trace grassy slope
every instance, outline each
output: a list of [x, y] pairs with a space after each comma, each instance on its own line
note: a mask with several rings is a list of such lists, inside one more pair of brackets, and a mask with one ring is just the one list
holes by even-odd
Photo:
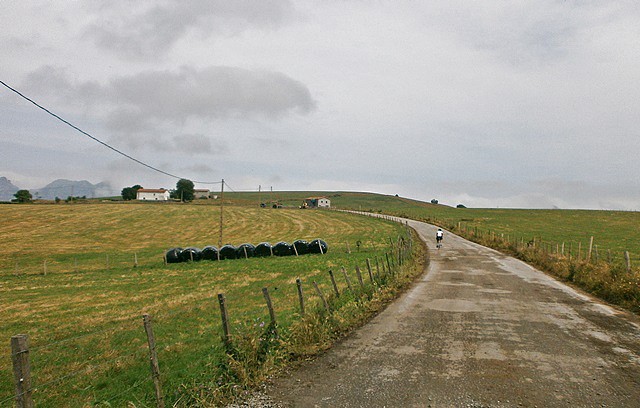
[[[295, 308], [295, 292], [291, 289], [296, 276], [308, 280], [317, 279], [323, 288], [330, 290], [326, 270], [344, 265], [348, 267], [380, 254], [389, 237], [398, 235], [397, 226], [343, 214], [293, 209], [258, 209], [258, 201], [268, 201], [269, 193], [225, 193], [225, 216], [224, 243], [233, 243], [324, 238], [332, 248], [328, 255], [297, 259], [276, 259], [188, 265], [159, 265], [160, 256], [168, 247], [179, 246], [218, 244], [220, 216], [218, 202], [199, 201], [191, 205], [173, 204], [14, 205], [0, 206], [3, 227], [0, 236], [4, 249], [0, 255], [0, 310], [3, 314], [0, 335], [6, 339], [19, 332], [28, 333], [37, 352], [33, 354], [35, 367], [41, 381], [69, 371], [81, 373], [82, 380], [70, 376], [68, 392], [82, 396], [85, 402], [109, 399], [114, 393], [113, 384], [134, 384], [147, 377], [146, 344], [141, 329], [140, 313], [149, 312], [154, 316], [163, 367], [173, 375], [167, 379], [167, 389], [177, 389], [182, 384], [197, 383], [192, 374], [210, 372], [219, 352], [211, 349], [203, 339], [219, 336], [215, 296], [221, 291], [227, 295], [235, 327], [259, 324], [267, 318], [260, 291], [263, 286], [272, 286], [274, 299], [285, 323]], [[547, 210], [459, 209], [388, 196], [364, 193], [276, 192], [272, 197], [286, 206], [297, 207], [306, 196], [327, 195], [335, 207], [389, 213], [451, 225], [461, 222], [466, 226], [529, 238], [536, 236], [546, 240], [586, 245], [592, 234], [600, 248], [631, 252], [633, 260], [638, 260], [640, 252], [639, 212]], [[2, 353], [0, 400], [10, 391], [10, 369], [6, 353]], [[146, 382], [131, 394], [147, 402], [151, 392]], [[344, 248], [348, 241], [353, 249], [358, 239], [365, 244], [363, 252], [347, 255]], [[134, 252], [139, 255], [140, 268], [131, 267]], [[50, 392], [51, 401], [64, 401], [65, 396]], [[30, 276], [14, 276], [16, 261], [20, 272], [26, 271]], [[49, 275], [39, 275], [46, 259]], [[105, 253], [111, 256], [109, 270], [105, 266]], [[68, 337], [94, 333], [71, 341]]]
[[456, 225], [460, 222], [470, 228], [477, 227], [484, 231], [492, 230], [496, 232], [524, 237], [528, 240], [534, 237], [540, 237], [546, 241], [577, 245], [580, 241], [584, 249], [588, 245], [590, 237], [594, 235], [594, 243], [603, 250], [610, 249], [620, 257], [623, 251], [630, 251], [633, 260], [640, 261], [640, 231], [637, 227], [640, 223], [640, 212], [577, 210], [538, 210], [516, 209], [474, 209], [454, 208], [395, 197], [355, 193], [329, 193], [333, 205], [341, 208], [360, 209], [366, 211], [377, 211], [406, 216], [410, 218], [436, 221], [441, 224]]
[[[148, 381], [148, 362], [145, 356], [146, 344], [140, 316], [149, 312], [153, 317], [166, 389], [174, 391], [198, 383], [203, 375], [214, 376], [223, 351], [210, 345], [218, 343], [220, 332], [216, 295], [223, 292], [227, 298], [233, 331], [258, 326], [268, 318], [261, 292], [262, 286], [270, 288], [280, 322], [285, 328], [296, 311], [295, 278], [300, 277], [305, 282], [307, 295], [314, 296], [310, 282], [315, 279], [328, 294], [331, 288], [326, 270], [346, 266], [354, 283], [353, 268], [356, 263], [363, 267], [366, 258], [382, 257], [389, 239], [404, 232], [397, 224], [340, 213], [291, 209], [274, 210], [225, 205], [224, 242], [233, 243], [324, 238], [331, 250], [325, 255], [163, 265], [161, 255], [168, 247], [217, 244], [220, 214], [218, 205], [180, 205], [99, 204], [79, 205], [16, 205], [0, 207], [0, 216], [7, 227], [0, 230], [0, 240], [4, 246], [0, 262], [9, 265], [0, 278], [0, 338], [9, 339], [13, 334], [24, 333], [30, 336], [32, 364], [37, 385], [61, 376], [72, 375], [48, 387], [41, 387], [35, 397], [40, 406], [58, 406], [72, 397], [79, 405], [116, 398], [109, 402], [119, 405], [123, 384], [135, 388], [123, 395], [124, 400], [149, 401], [153, 396]], [[113, 264], [106, 270], [104, 251], [112, 253], [137, 251], [142, 263], [134, 269], [130, 257], [127, 264]], [[11, 395], [10, 360], [5, 349], [0, 367], [0, 401]], [[13, 265], [17, 258], [21, 270], [32, 258], [36, 267], [44, 258], [50, 261], [46, 277], [35, 268], [29, 275], [15, 276]], [[361, 252], [345, 252], [347, 242], [354, 250], [357, 240], [363, 243]], [[80, 259], [78, 272], [74, 271], [72, 259]], [[168, 401], [177, 401], [179, 394], [169, 394]]]

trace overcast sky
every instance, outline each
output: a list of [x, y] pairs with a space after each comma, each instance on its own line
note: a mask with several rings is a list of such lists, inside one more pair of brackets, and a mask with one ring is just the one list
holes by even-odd
[[[425, 1], [351, 1], [221, 0], [133, 2], [4, 0], [0, 4], [0, 79], [93, 136], [159, 169], [195, 181], [225, 181], [235, 190], [322, 190], [368, 191], [477, 207], [574, 208], [640, 210], [640, 4], [637, 0]], [[39, 188], [57, 178], [109, 182], [116, 191], [136, 183], [148, 188], [174, 188], [177, 180], [133, 163], [51, 117], [5, 88], [0, 86], [0, 174], [22, 188]]]

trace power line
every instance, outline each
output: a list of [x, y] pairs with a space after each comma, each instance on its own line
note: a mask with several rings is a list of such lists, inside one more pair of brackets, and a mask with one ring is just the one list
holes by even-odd
[[[97, 138], [88, 133], [44, 107], [7, 84], [0, 79], [0, 84], [16, 94], [34, 105], [48, 114], [79, 132], [102, 145], [115, 152], [141, 165], [159, 173], [166, 175], [173, 178], [180, 179], [185, 178], [167, 172], [141, 161]], [[220, 181], [215, 182], [201, 181], [193, 181], [194, 183], [203, 184], [219, 184]]]
[[235, 193], [236, 192], [238, 192], [232, 188], [231, 187], [228, 183], [228, 181], [227, 183], [225, 180], [224, 185], [226, 185], [229, 190]]

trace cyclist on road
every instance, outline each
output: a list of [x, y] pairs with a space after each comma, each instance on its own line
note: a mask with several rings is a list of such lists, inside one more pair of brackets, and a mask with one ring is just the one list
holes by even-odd
[[444, 234], [442, 229], [438, 228], [437, 233], [436, 231], [436, 236], [437, 248], [441, 248], [443, 236]]

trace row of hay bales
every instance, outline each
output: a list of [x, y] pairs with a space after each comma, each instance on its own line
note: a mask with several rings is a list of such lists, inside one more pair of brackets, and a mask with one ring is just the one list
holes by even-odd
[[310, 242], [303, 240], [297, 240], [290, 244], [286, 242], [279, 242], [273, 245], [267, 242], [263, 242], [257, 245], [246, 243], [236, 246], [229, 244], [225, 245], [220, 248], [213, 246], [206, 246], [202, 249], [194, 247], [181, 248], [179, 247], [169, 249], [164, 256], [167, 263], [178, 263], [182, 262], [208, 260], [213, 261], [231, 259], [241, 259], [253, 257], [285, 256], [311, 254], [325, 254], [329, 248], [327, 244], [324, 240], [316, 239]]

